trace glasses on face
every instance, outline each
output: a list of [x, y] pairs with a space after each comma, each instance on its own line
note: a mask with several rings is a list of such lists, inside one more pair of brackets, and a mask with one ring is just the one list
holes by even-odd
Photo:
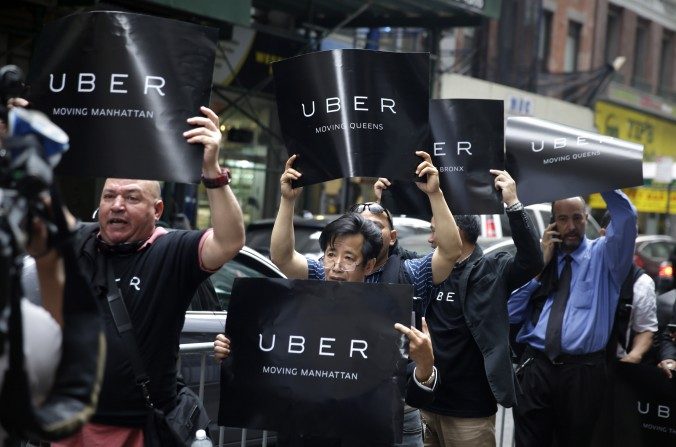
[[392, 218], [388, 210], [378, 203], [376, 202], [368, 202], [364, 203], [359, 203], [352, 206], [348, 211], [361, 214], [366, 210], [374, 214], [378, 214], [385, 213], [390, 229], [393, 229], [393, 223]]
[[337, 256], [330, 253], [326, 255], [321, 257], [320, 260], [324, 266], [325, 270], [330, 270], [334, 269], [337, 265], [338, 270], [344, 272], [350, 272], [354, 271], [357, 267], [359, 263], [355, 260], [349, 259], [345, 259], [339, 260], [338, 256]]

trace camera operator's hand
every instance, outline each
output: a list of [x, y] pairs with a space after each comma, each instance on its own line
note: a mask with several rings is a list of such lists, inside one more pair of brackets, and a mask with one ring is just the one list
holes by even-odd
[[43, 219], [37, 217], [33, 217], [30, 228], [30, 236], [26, 248], [27, 253], [37, 261], [39, 259], [47, 255], [47, 254], [54, 249], [48, 246], [48, 231], [47, 226]]
[[63, 328], [63, 290], [65, 282], [64, 266], [59, 253], [54, 247], [50, 247], [48, 243], [48, 230], [45, 221], [38, 217], [34, 217], [31, 223], [29, 242], [26, 247], [26, 251], [35, 260], [40, 292], [42, 300], [42, 305], [51, 315], [58, 324]]
[[14, 107], [20, 107], [24, 108], [28, 106], [30, 104], [29, 103], [26, 99], [22, 98], [10, 98], [7, 102], [7, 107], [8, 109], [12, 109]]
[[[10, 110], [15, 107], [21, 107], [25, 108], [29, 105], [28, 101], [22, 98], [10, 98], [7, 102], [6, 106], [8, 110]], [[0, 138], [4, 138], [8, 131], [7, 125], [4, 121], [0, 120]]]
[[[52, 219], [53, 215], [50, 196], [45, 195], [42, 199], [46, 216], [33, 218], [29, 229], [30, 233], [29, 241], [26, 247], [26, 251], [35, 260], [41, 297], [43, 306], [60, 326], [63, 326], [63, 291], [65, 283], [65, 272], [63, 262], [59, 252], [49, 244], [49, 235], [48, 226], [44, 218]], [[71, 231], [76, 227], [76, 219], [64, 206], [63, 211], [68, 226]]]

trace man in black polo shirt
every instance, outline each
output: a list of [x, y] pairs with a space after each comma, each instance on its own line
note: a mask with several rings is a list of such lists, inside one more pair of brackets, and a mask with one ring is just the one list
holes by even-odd
[[180, 333], [190, 300], [199, 284], [213, 272], [236, 255], [244, 243], [244, 229], [242, 215], [236, 198], [229, 187], [229, 173], [219, 167], [218, 156], [221, 135], [217, 114], [204, 106], [201, 111], [204, 115], [188, 119], [188, 123], [196, 127], [184, 133], [187, 142], [204, 145], [202, 172], [211, 211], [212, 229], [199, 231], [178, 230], [169, 232], [155, 225], [164, 210], [158, 182], [145, 180], [107, 179], [102, 192], [97, 223], [85, 225], [79, 231], [78, 260], [99, 299], [104, 316], [107, 345], [106, 368], [98, 407], [91, 423], [85, 424], [80, 433], [52, 446], [109, 446], [142, 447], [144, 443], [143, 430], [148, 412], [141, 388], [136, 383], [127, 348], [119, 333], [106, 300], [110, 274], [116, 282], [128, 310], [141, 359], [150, 380], [149, 390], [152, 403], [167, 412], [176, 404], [176, 366]]

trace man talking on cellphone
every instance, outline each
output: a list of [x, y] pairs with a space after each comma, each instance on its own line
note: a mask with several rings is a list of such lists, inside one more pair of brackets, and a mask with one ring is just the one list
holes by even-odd
[[547, 227], [541, 242], [545, 267], [540, 275], [513, 293], [508, 303], [511, 324], [523, 324], [515, 340], [527, 345], [523, 356], [520, 381], [522, 389], [515, 412], [515, 438], [517, 446], [567, 445], [584, 446], [590, 444], [594, 428], [602, 407], [607, 372], [605, 348], [610, 337], [621, 286], [631, 266], [636, 235], [636, 210], [623, 192], [618, 190], [601, 193], [612, 218], [605, 235], [595, 240], [588, 240], [585, 235], [587, 216], [585, 201], [579, 196], [552, 202], [552, 215], [555, 222]]

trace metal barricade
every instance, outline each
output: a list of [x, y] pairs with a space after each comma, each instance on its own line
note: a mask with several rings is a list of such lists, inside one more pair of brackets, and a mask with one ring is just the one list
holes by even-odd
[[[198, 396], [203, 403], [204, 401], [204, 395], [206, 376], [207, 357], [213, 356], [213, 342], [205, 342], [201, 343], [197, 343], [179, 344], [179, 357], [177, 366], [180, 372], [182, 361], [182, 356], [192, 354], [200, 354], [200, 364]], [[225, 427], [219, 425], [219, 432], [218, 443], [213, 440], [215, 446], [221, 447], [225, 445]], [[241, 429], [240, 446], [243, 447], [247, 446], [247, 429]], [[268, 431], [263, 431], [261, 443], [261, 447], [267, 447], [268, 439]], [[209, 415], [214, 418], [217, 415]], [[187, 385], [194, 385], [192, 382]]]
[[[181, 370], [181, 356], [189, 354], [200, 354], [199, 390], [198, 395], [200, 400], [204, 401], [204, 393], [206, 373], [206, 367], [207, 357], [213, 355], [213, 342], [206, 342], [202, 343], [180, 344], [180, 353], [178, 363], [178, 369]], [[498, 447], [514, 446], [514, 427], [511, 409], [506, 409], [498, 405], [498, 412], [496, 415], [496, 443]], [[219, 436], [217, 446], [224, 446], [225, 442], [224, 437], [225, 427], [219, 425]], [[241, 429], [240, 446], [243, 447], [247, 446], [247, 429]], [[268, 439], [268, 431], [263, 431], [261, 443], [261, 447], [267, 447]]]

